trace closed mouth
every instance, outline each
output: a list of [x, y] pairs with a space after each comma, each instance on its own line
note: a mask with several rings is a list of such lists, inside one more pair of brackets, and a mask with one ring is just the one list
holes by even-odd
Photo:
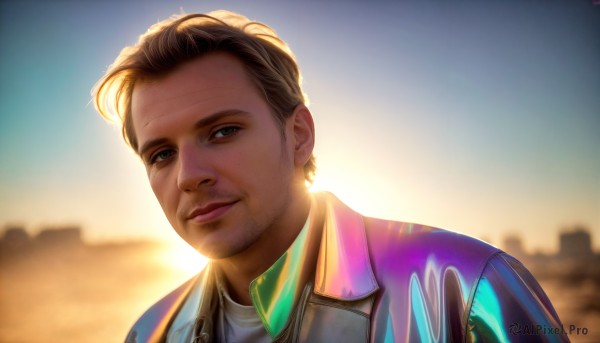
[[207, 204], [201, 207], [196, 207], [189, 215], [186, 219], [201, 223], [210, 221], [216, 219], [229, 210], [237, 201], [219, 202], [215, 202]]

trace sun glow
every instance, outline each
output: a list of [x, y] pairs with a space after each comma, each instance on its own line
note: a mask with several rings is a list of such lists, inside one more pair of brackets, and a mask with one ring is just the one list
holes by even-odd
[[[362, 183], [355, 181], [361, 178], [348, 172], [340, 173], [336, 176], [332, 173], [322, 172], [315, 177], [314, 182], [310, 188], [310, 192], [328, 191], [332, 193], [341, 200], [355, 210], [365, 214], [381, 216], [386, 209], [381, 207], [381, 203], [384, 203], [381, 196], [377, 198], [373, 198], [373, 188], [369, 188]], [[375, 181], [369, 184], [370, 187], [378, 183]]]
[[186, 275], [190, 277], [202, 270], [209, 260], [200, 254], [187, 244], [180, 243], [176, 243], [168, 246], [157, 255], [157, 259], [164, 265], [172, 270]]

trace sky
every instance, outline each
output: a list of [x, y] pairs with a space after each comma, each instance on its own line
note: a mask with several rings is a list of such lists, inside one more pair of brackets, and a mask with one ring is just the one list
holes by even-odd
[[482, 238], [500, 246], [507, 235], [520, 235], [529, 251], [556, 252], [559, 232], [581, 226], [591, 231], [596, 249], [600, 249], [600, 57], [600, 7], [588, 1], [315, 1], [4, 1], [0, 1], [0, 183], [0, 226], [21, 225], [33, 234], [45, 227], [80, 224], [89, 242], [149, 238], [178, 242], [152, 193], [140, 162], [121, 140], [119, 128], [102, 120], [91, 103], [90, 90], [124, 46], [132, 44], [151, 25], [174, 14], [229, 9], [272, 26], [290, 46], [299, 61], [317, 130], [315, 154], [318, 166], [315, 188], [328, 190], [365, 215], [437, 226]]

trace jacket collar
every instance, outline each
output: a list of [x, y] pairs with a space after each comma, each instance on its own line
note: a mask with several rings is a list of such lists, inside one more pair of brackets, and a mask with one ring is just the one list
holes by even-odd
[[311, 215], [309, 214], [304, 226], [292, 244], [278, 259], [272, 266], [250, 283], [249, 290], [253, 304], [266, 330], [272, 338], [276, 337], [284, 328], [303, 289], [304, 285], [302, 280], [306, 280], [313, 267], [307, 261], [313, 252], [308, 242], [315, 227], [311, 226]]
[[371, 265], [363, 217], [351, 209], [330, 193], [323, 191], [322, 196], [325, 209], [325, 218], [315, 277], [314, 293], [335, 299], [349, 301], [363, 299], [379, 289]]
[[304, 287], [301, 274], [311, 275], [315, 266], [306, 264], [307, 256], [318, 253], [308, 247], [308, 237], [321, 231], [321, 237], [316, 266], [314, 288], [314, 293], [339, 300], [351, 301], [366, 298], [377, 290], [378, 286], [371, 267], [365, 230], [362, 216], [352, 210], [331, 194], [324, 193], [314, 194], [312, 214], [315, 210], [314, 206], [324, 206], [324, 218], [322, 231], [313, 226], [310, 217], [296, 239], [283, 255], [266, 271], [250, 283], [251, 297], [257, 312], [270, 336], [275, 337], [282, 331], [291, 315], [294, 306], [298, 301]]

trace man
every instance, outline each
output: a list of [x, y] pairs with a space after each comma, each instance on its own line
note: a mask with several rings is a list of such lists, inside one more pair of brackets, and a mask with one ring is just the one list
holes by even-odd
[[560, 328], [560, 322], [547, 297], [528, 271], [517, 261], [496, 248], [469, 237], [431, 227], [366, 218], [348, 208], [331, 194], [310, 194], [307, 189], [315, 170], [313, 151], [315, 135], [313, 120], [300, 86], [300, 73], [290, 49], [268, 27], [231, 12], [219, 11], [204, 15], [187, 15], [155, 24], [134, 46], [124, 49], [95, 90], [96, 105], [101, 115], [122, 121], [124, 137], [143, 161], [152, 188], [173, 228], [183, 239], [212, 261], [203, 271], [154, 305], [140, 318], [127, 337], [127, 342], [337, 342], [490, 341], [568, 341], [564, 333], [522, 335], [537, 328]]

